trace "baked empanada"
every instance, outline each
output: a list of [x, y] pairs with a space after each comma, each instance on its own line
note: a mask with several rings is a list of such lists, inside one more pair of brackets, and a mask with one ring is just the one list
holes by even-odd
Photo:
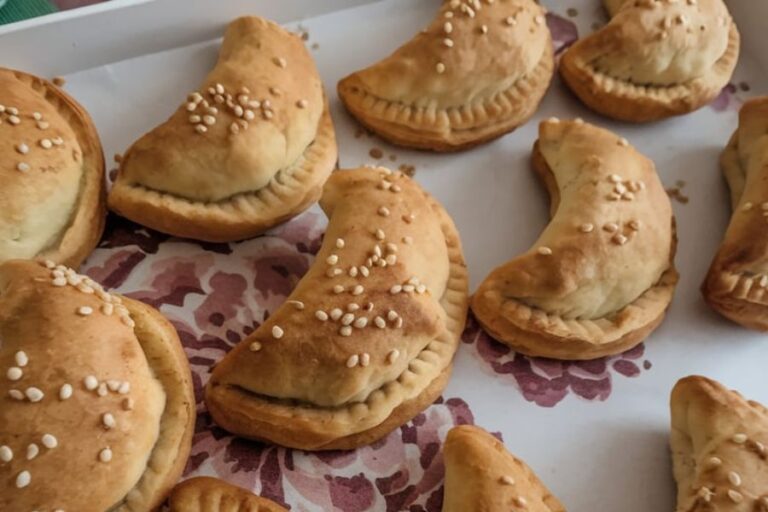
[[580, 121], [561, 121], [553, 119], [541, 123], [538, 140], [533, 148], [533, 166], [543, 180], [551, 196], [552, 219], [530, 250], [494, 270], [479, 287], [472, 300], [472, 309], [480, 324], [495, 338], [524, 354], [562, 359], [589, 359], [622, 352], [641, 342], [660, 323], [671, 300], [677, 279], [673, 263], [676, 242], [672, 208], [652, 161], [635, 150], [626, 140], [608, 131]]
[[104, 181], [105, 164], [100, 140], [89, 115], [74, 99], [50, 82], [23, 72], [0, 68], [0, 196], [0, 262], [11, 259], [47, 259], [76, 267], [92, 252], [101, 237], [106, 217]]
[[217, 64], [198, 91], [192, 93], [169, 119], [134, 143], [123, 157], [118, 176], [109, 197], [110, 208], [131, 220], [165, 233], [207, 241], [231, 241], [252, 237], [298, 214], [317, 200], [323, 184], [336, 164], [337, 154], [334, 130], [318, 72], [310, 55], [299, 37], [262, 18], [244, 17], [233, 21], [227, 29]]
[[215, 421], [223, 428], [241, 436], [307, 450], [349, 449], [376, 441], [415, 416], [438, 397], [447, 383], [467, 312], [467, 274], [458, 234], [446, 211], [410, 178], [381, 168], [362, 168], [334, 173], [326, 184], [320, 203], [330, 221], [316, 261], [286, 301], [250, 336], [238, 344], [216, 367], [206, 388], [206, 402]]
[[170, 512], [288, 512], [284, 508], [267, 499], [257, 496], [246, 490], [227, 483], [218, 479], [206, 477], [199, 477], [187, 480], [179, 484], [173, 489], [169, 501]]
[[679, 381], [671, 394], [671, 445], [675, 478], [678, 486], [678, 498], [676, 512], [761, 512], [768, 509], [768, 409], [756, 402], [746, 400], [738, 393], [727, 389], [720, 384], [704, 377], [692, 376]]
[[741, 109], [739, 126], [722, 155], [721, 162], [724, 174], [730, 189], [733, 214], [724, 239], [712, 263], [702, 288], [703, 295], [710, 306], [729, 319], [748, 327], [761, 330], [768, 330], [768, 229], [768, 96], [748, 101]]
[[465, 512], [469, 511], [496, 512], [525, 511], [530, 512], [565, 512], [565, 508], [551, 493], [526, 463], [509, 453], [498, 439], [479, 427], [464, 425], [456, 427], [449, 431], [444, 446], [444, 458], [446, 470], [443, 506], [443, 512]]
[[481, 144], [511, 131], [527, 121], [537, 108], [547, 89], [553, 75], [554, 59], [551, 35], [546, 24], [545, 10], [532, 0], [509, 0], [493, 2], [466, 2], [446, 0], [431, 25], [387, 58], [342, 80], [338, 85], [338, 93], [348, 110], [365, 126], [391, 142], [405, 146], [436, 151], [455, 151]]
[[0, 363], [4, 377], [0, 384], [0, 509], [6, 512], [50, 511], [143, 512], [157, 509], [182, 474], [190, 449], [196, 415], [190, 370], [178, 337], [170, 323], [156, 310], [136, 301], [107, 293], [98, 284], [66, 267], [13, 259], [0, 266]]
[[560, 71], [567, 85], [590, 108], [602, 114], [616, 119], [634, 122], [648, 122], [694, 111], [713, 100], [728, 83], [738, 60], [740, 43], [738, 30], [722, 0], [603, 0], [612, 18], [605, 27], [578, 41], [565, 52], [560, 63]]

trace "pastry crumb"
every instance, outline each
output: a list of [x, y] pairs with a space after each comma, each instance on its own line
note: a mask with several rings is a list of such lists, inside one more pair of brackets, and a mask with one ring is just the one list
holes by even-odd
[[114, 158], [115, 163], [119, 163], [118, 164], [122, 162], [123, 158], [122, 154], [118, 153], [116, 153], [113, 158]]
[[314, 50], [316, 50], [320, 48], [320, 47], [319, 43], [313, 43], [311, 47]]
[[380, 159], [383, 158], [384, 154], [382, 150], [378, 148], [375, 147], [370, 149], [369, 154], [372, 158], [376, 159]]
[[66, 81], [63, 77], [59, 76], [55, 76], [57, 77], [53, 77], [52, 82], [55, 85], [59, 87], [63, 87], [66, 83]]
[[396, 154], [390, 154], [389, 156], [389, 160], [393, 162], [396, 162], [398, 158]]
[[398, 169], [401, 172], [411, 178], [416, 174], [416, 170], [415, 166], [406, 164], [401, 164]]
[[574, 17], [578, 16], [578, 10], [575, 8], [568, 8], [566, 12], [569, 17]]
[[666, 189], [668, 196], [672, 199], [677, 201], [682, 204], [687, 204], [689, 201], [689, 197], [683, 194], [680, 187], [672, 187]]
[[358, 139], [365, 135], [365, 131], [363, 128], [359, 127], [358, 127], [354, 135], [355, 139]]
[[749, 84], [745, 82], [740, 82], [739, 85], [739, 87], [742, 91], [747, 92], [751, 90], [751, 88]]

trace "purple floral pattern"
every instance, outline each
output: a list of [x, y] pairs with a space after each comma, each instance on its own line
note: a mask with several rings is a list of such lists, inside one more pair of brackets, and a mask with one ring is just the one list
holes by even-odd
[[570, 20], [555, 13], [549, 12], [546, 16], [547, 24], [552, 36], [555, 52], [558, 55], [565, 51], [568, 47], [578, 40], [579, 36], [577, 26]]
[[169, 237], [111, 215], [103, 241], [82, 270], [91, 277], [124, 294], [159, 308], [177, 329], [190, 362], [197, 405], [197, 418], [193, 449], [184, 476], [212, 475], [249, 489], [296, 511], [333, 510], [344, 512], [359, 512], [369, 510], [439, 512], [442, 507], [442, 482], [444, 472], [440, 447], [448, 430], [455, 425], [475, 423], [468, 404], [458, 398], [441, 399], [381, 441], [351, 452], [307, 453], [236, 438], [215, 425], [205, 407], [202, 393], [213, 365], [237, 343], [259, 326], [283, 301], [309, 267], [320, 246], [324, 224], [321, 215], [310, 211], [256, 239], [231, 244], [205, 244]]
[[474, 354], [485, 363], [484, 367], [489, 373], [501, 376], [518, 387], [525, 399], [542, 407], [554, 407], [570, 394], [591, 401], [606, 401], [610, 395], [612, 387], [612, 373], [617, 373], [625, 377], [637, 377], [645, 370], [650, 370], [652, 366], [649, 360], [643, 360], [645, 350], [642, 344], [620, 355], [587, 361], [563, 361], [531, 357], [516, 353], [511, 349], [495, 340], [482, 330], [476, 320], [471, 317], [462, 338], [465, 344], [474, 345]]

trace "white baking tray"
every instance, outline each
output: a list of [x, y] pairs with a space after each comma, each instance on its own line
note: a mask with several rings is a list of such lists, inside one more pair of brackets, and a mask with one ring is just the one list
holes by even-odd
[[[732, 87], [713, 105], [688, 116], [647, 126], [631, 126], [602, 119], [580, 105], [557, 78], [533, 121], [510, 135], [469, 152], [441, 156], [395, 148], [360, 132], [336, 99], [335, 84], [344, 75], [384, 56], [429, 22], [440, 0], [207, 1], [157, 0], [137, 3], [118, 1], [91, 9], [0, 28], [0, 63], [45, 75], [65, 75], [68, 90], [90, 110], [101, 133], [109, 159], [170, 114], [213, 65], [219, 41], [209, 39], [222, 32], [225, 22], [239, 14], [264, 14], [306, 31], [331, 99], [343, 167], [374, 163], [416, 166], [416, 179], [445, 205], [460, 229], [474, 289], [492, 268], [529, 247], [547, 221], [548, 199], [529, 167], [530, 148], [536, 137], [537, 121], [550, 116], [581, 117], [619, 132], [654, 160], [666, 186], [679, 189], [688, 202], [673, 201], [680, 240], [676, 264], [682, 277], [666, 322], [640, 347], [620, 357], [579, 364], [532, 360], [509, 353], [470, 325], [457, 357], [456, 370], [442, 401], [380, 443], [349, 453], [314, 455], [234, 439], [211, 425], [200, 402], [197, 436], [188, 475], [215, 474], [303, 511], [439, 511], [443, 469], [438, 447], [447, 430], [456, 423], [473, 422], [502, 435], [509, 449], [529, 462], [571, 512], [640, 512], [673, 510], [675, 493], [668, 451], [668, 394], [676, 379], [695, 372], [716, 378], [758, 400], [768, 403], [768, 339], [722, 320], [704, 305], [698, 289], [729, 220], [728, 194], [718, 166], [718, 155], [736, 125], [738, 107], [744, 98], [768, 92], [768, 3], [743, 0], [730, 2], [745, 41]], [[180, 330], [195, 374], [198, 395], [211, 364], [280, 304], [313, 259], [326, 220], [316, 207], [263, 237], [237, 244], [205, 245], [165, 237], [112, 217], [104, 243], [83, 267], [90, 274], [123, 292], [158, 305]], [[548, 1], [550, 25], [561, 43], [605, 20], [597, 0]], [[381, 148], [385, 158], [378, 161], [369, 155], [371, 148]]]

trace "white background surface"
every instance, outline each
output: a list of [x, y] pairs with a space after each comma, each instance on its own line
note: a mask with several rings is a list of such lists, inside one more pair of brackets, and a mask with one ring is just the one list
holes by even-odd
[[[764, 335], [748, 332], [719, 318], [704, 305], [698, 290], [730, 215], [726, 189], [718, 167], [718, 155], [736, 125], [736, 111], [718, 113], [708, 107], [682, 118], [645, 126], [624, 125], [599, 118], [580, 105], [557, 78], [534, 120], [509, 136], [477, 149], [457, 155], [434, 155], [391, 148], [377, 139], [354, 137], [356, 127], [337, 101], [334, 87], [339, 78], [388, 54], [430, 20], [440, 0], [390, 0], [302, 21], [319, 49], [313, 50], [331, 99], [343, 167], [375, 162], [367, 153], [374, 146], [398, 155], [398, 163], [416, 165], [416, 179], [441, 200], [456, 221], [462, 236], [474, 289], [490, 269], [529, 247], [547, 221], [548, 199], [529, 168], [530, 148], [536, 137], [537, 121], [555, 115], [563, 118], [577, 116], [615, 130], [653, 159], [667, 187], [683, 179], [689, 204], [673, 202], [678, 224], [679, 245], [677, 263], [681, 278], [667, 321], [647, 340], [645, 356], [654, 366], [635, 379], [614, 378], [612, 396], [605, 402], [588, 402], [571, 395], [552, 410], [527, 402], [509, 380], [490, 376], [471, 347], [461, 346], [455, 375], [444, 395], [467, 400], [479, 425], [502, 433], [509, 448], [528, 462], [572, 512], [653, 512], [674, 509], [674, 489], [668, 452], [668, 394], [677, 378], [696, 372], [718, 380], [768, 404], [768, 342]], [[92, 114], [102, 136], [107, 156], [123, 151], [133, 140], [172, 113], [188, 92], [200, 82], [216, 60], [217, 42], [208, 42], [69, 74], [66, 89], [82, 102]], [[761, 67], [753, 50], [764, 45], [768, 3], [743, 0], [731, 3], [751, 18], [743, 25], [753, 30], [763, 19], [763, 33], [749, 35], [733, 82], [748, 82], [752, 89], [746, 96], [768, 93], [768, 67]], [[580, 34], [589, 33], [592, 22], [602, 16], [596, 0], [549, 1], [542, 2], [564, 17], [566, 8], [577, 7]], [[52, 25], [46, 24], [0, 38], [0, 61], [11, 53], [7, 42], [20, 41]], [[48, 58], [40, 67], [61, 73], [84, 67], [82, 59], [68, 69], [65, 59], [53, 65]], [[66, 20], [54, 26], [64, 40], [73, 25]], [[36, 72], [34, 61], [27, 63], [16, 55], [13, 64]], [[302, 2], [286, 2], [294, 13]], [[147, 49], [147, 41], [137, 41], [138, 49]], [[107, 52], [98, 57], [124, 56]], [[256, 8], [239, 13], [260, 13]], [[281, 2], [270, 2], [270, 10]]]

